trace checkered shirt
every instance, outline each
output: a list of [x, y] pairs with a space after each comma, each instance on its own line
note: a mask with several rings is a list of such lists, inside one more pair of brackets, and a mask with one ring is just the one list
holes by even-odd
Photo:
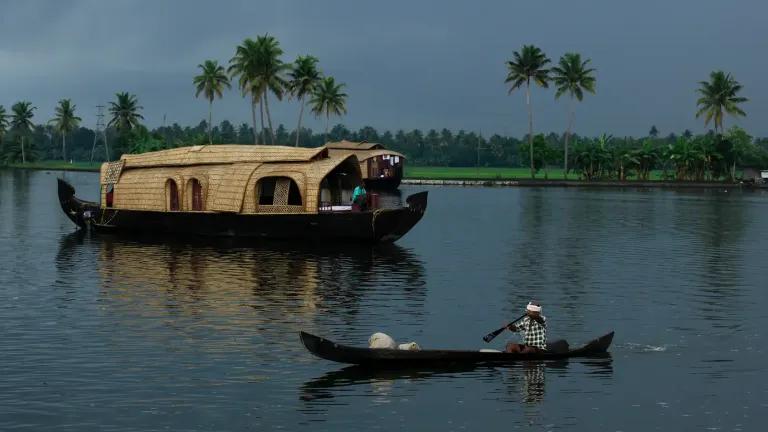
[[527, 316], [515, 325], [521, 333], [523, 337], [523, 342], [525, 345], [532, 346], [542, 349], [546, 349], [546, 320], [542, 315], [543, 325]]

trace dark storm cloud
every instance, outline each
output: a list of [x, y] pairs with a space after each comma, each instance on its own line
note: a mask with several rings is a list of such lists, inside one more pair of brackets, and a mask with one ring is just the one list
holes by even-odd
[[[86, 123], [92, 126], [94, 105], [110, 100], [117, 91], [131, 91], [139, 96], [148, 125], [159, 125], [166, 114], [168, 122], [195, 123], [206, 115], [206, 102], [195, 99], [191, 81], [197, 64], [208, 58], [226, 62], [240, 40], [268, 32], [279, 38], [289, 60], [308, 52], [320, 58], [322, 70], [348, 85], [349, 113], [342, 121], [353, 128], [369, 124], [379, 128], [447, 128], [523, 135], [527, 126], [522, 94], [506, 95], [504, 61], [524, 43], [536, 43], [554, 60], [566, 51], [577, 51], [592, 59], [598, 71], [598, 95], [588, 97], [577, 108], [576, 130], [583, 133], [645, 134], [653, 123], [664, 133], [703, 129], [703, 123], [694, 118], [697, 82], [719, 67], [731, 73], [745, 86], [747, 118], [739, 122], [756, 134], [768, 135], [766, 83], [768, 33], [764, 21], [768, 7], [764, 1], [718, 1], [698, 0], [627, 2], [615, 1], [550, 1], [532, 5], [507, 0], [478, 2], [412, 1], [365, 2], [361, 1], [295, 2], [211, 1], [0, 1], [0, 103], [7, 107], [17, 100], [31, 100], [38, 108], [38, 121], [49, 118], [58, 99], [68, 96], [76, 102]], [[563, 130], [566, 118], [566, 101], [555, 102], [552, 90], [533, 90], [538, 130]], [[249, 120], [248, 105], [235, 89], [214, 105], [214, 118], [240, 122]], [[293, 128], [298, 108], [292, 103], [279, 103], [273, 108], [276, 120]], [[311, 121], [310, 126], [321, 129], [321, 121]]]

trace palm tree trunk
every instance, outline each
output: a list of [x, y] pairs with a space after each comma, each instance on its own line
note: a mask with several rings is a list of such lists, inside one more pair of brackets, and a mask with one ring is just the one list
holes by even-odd
[[271, 143], [273, 146], [275, 143], [275, 139], [274, 130], [272, 126], [271, 117], [268, 104], [268, 94], [266, 90], [265, 90], [263, 95], [265, 110], [266, 110], [268, 125], [270, 133]]
[[299, 138], [301, 130], [301, 125], [304, 108], [305, 104], [304, 103], [304, 97], [302, 96], [299, 100], [301, 105], [300, 110], [296, 132], [296, 136], [295, 145], [297, 148], [299, 144]]
[[110, 160], [110, 155], [107, 138], [107, 130], [104, 130], [104, 134], [103, 136], [104, 140], [105, 154], [106, 161], [109, 162]]
[[64, 133], [62, 133], [62, 158], [65, 163], [66, 163], [66, 134]]
[[212, 99], [210, 99], [209, 102], [209, 119], [208, 126], [209, 144], [213, 145], [212, 144]]
[[327, 138], [329, 130], [329, 112], [327, 112], [326, 115], [326, 126], [324, 136], [324, 144], [327, 143]]
[[25, 164], [26, 162], [25, 153], [24, 140], [24, 136], [21, 136], [21, 145], [22, 159], [22, 163]]
[[253, 135], [254, 145], [258, 145], [258, 141], [256, 132], [257, 128], [256, 117], [256, 106], [255, 101], [252, 100], [251, 106], [252, 108], [252, 114], [253, 132], [252, 130]]
[[570, 97], [570, 113], [568, 127], [565, 137], [564, 150], [564, 178], [567, 179], [568, 177], [568, 150], [570, 137], [572, 130], [575, 115], [574, 104], [574, 99], [572, 94]]
[[526, 89], [526, 103], [528, 108], [529, 114], [529, 130], [528, 139], [530, 159], [530, 164], [531, 178], [535, 178], [534, 164], [533, 151], [533, 139], [532, 135], [533, 131], [533, 124], [531, 103], [530, 90], [530, 81], [528, 81]]
[[264, 106], [263, 101], [259, 101], [260, 117], [261, 128], [260, 135], [260, 141], [261, 143], [266, 144], [266, 140], [264, 124]]

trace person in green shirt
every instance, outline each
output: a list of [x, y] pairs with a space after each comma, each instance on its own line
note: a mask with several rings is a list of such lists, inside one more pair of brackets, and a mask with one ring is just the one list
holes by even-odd
[[355, 187], [353, 191], [352, 199], [352, 203], [353, 211], [365, 211], [367, 208], [367, 192], [362, 184]]

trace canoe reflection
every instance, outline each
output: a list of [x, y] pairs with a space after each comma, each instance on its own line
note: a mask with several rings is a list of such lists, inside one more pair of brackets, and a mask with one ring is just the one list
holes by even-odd
[[507, 390], [520, 391], [522, 398], [512, 398], [527, 403], [538, 403], [544, 399], [546, 376], [562, 376], [569, 373], [577, 373], [602, 376], [611, 376], [613, 372], [612, 359], [610, 353], [594, 357], [581, 359], [565, 359], [549, 361], [537, 361], [523, 362], [507, 367], [493, 367], [480, 365], [458, 366], [457, 365], [426, 369], [422, 368], [385, 370], [355, 365], [326, 373], [303, 384], [300, 390], [300, 399], [306, 403], [321, 402], [334, 398], [337, 393], [349, 393], [345, 388], [357, 386], [368, 386], [374, 394], [390, 393], [398, 381], [406, 381], [411, 383], [429, 380], [454, 379], [469, 379], [490, 384], [502, 382]]

